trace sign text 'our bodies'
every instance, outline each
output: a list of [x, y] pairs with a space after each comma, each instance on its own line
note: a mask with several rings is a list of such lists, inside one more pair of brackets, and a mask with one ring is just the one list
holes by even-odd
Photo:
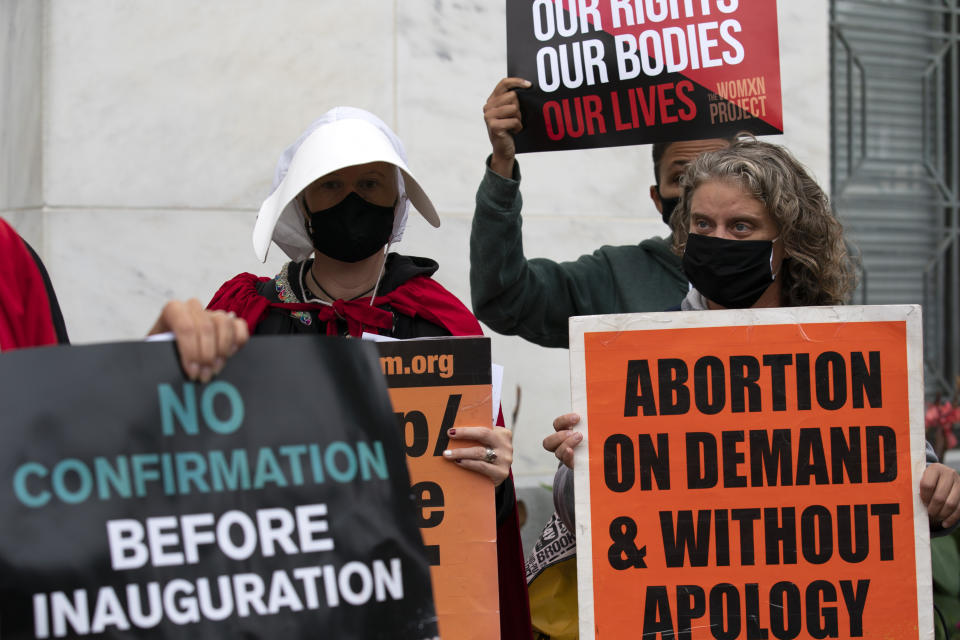
[[[665, 72], [673, 73], [725, 65], [737, 65], [745, 59], [744, 47], [735, 35], [743, 30], [737, 19], [711, 20], [710, 16], [720, 16], [737, 11], [739, 0], [717, 2], [684, 0], [683, 4], [673, 1], [610, 0], [608, 9], [613, 30], [679, 19], [705, 19], [697, 24], [687, 24], [685, 28], [675, 26], [645, 29], [636, 33], [620, 33], [614, 36], [619, 80], [630, 80], [642, 75], [653, 77]], [[546, 44], [537, 53], [538, 86], [547, 93], [563, 88], [572, 89], [609, 82], [605, 60], [607, 54], [602, 39], [578, 39], [592, 30], [602, 33], [605, 29], [599, 0], [578, 0], [577, 11], [567, 11], [561, 2], [550, 0], [535, 0], [532, 5], [534, 36], [542, 42], [557, 38], [579, 38], [556, 46]]]
[[[613, 36], [616, 60], [616, 78], [609, 78], [607, 59], [608, 53], [601, 38], [577, 39], [591, 31], [604, 31], [604, 23], [598, 0], [578, 0], [576, 12], [565, 10], [561, 1], [535, 0], [532, 6], [534, 35], [541, 42], [556, 38], [575, 38], [568, 42], [542, 46], [536, 54], [537, 85], [544, 93], [588, 87], [698, 69], [740, 64], [745, 59], [745, 48], [735, 35], [743, 30], [737, 19], [709, 20], [709, 16], [720, 16], [738, 10], [738, 0], [716, 2], [715, 12], [708, 0], [696, 2], [610, 0], [608, 9], [612, 29], [631, 28], [667, 20], [702, 18], [707, 21], [694, 24], [645, 29], [636, 33], [619, 33]], [[634, 87], [597, 94], [545, 101], [542, 108], [546, 134], [550, 141], [606, 134], [609, 128], [619, 131], [690, 121], [697, 117], [697, 104], [692, 98], [694, 84], [686, 79], [645, 87]], [[743, 106], [737, 114], [729, 113], [725, 103], [711, 105], [711, 118], [728, 120], [749, 118], [766, 111], [762, 104], [747, 102], [752, 108]]]

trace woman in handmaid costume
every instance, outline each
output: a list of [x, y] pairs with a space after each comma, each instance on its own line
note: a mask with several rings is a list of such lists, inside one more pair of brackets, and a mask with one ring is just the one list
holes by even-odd
[[[245, 272], [226, 282], [216, 293], [208, 308], [234, 312], [248, 323], [251, 334], [307, 334], [359, 337], [365, 332], [400, 338], [483, 335], [477, 319], [456, 297], [431, 278], [439, 267], [434, 260], [390, 252], [391, 246], [401, 239], [411, 204], [434, 228], [441, 223], [434, 206], [408, 168], [403, 145], [393, 131], [375, 115], [357, 108], [337, 107], [324, 114], [282, 153], [277, 164], [272, 191], [260, 208], [253, 235], [254, 251], [263, 262], [272, 241], [291, 258], [274, 278], [261, 278]], [[450, 438], [473, 440], [479, 445], [452, 450], [447, 460], [487, 477], [496, 485], [498, 567], [500, 590], [501, 638], [529, 640], [531, 634], [514, 489], [510, 471], [513, 450], [511, 432], [505, 428], [461, 427]]]

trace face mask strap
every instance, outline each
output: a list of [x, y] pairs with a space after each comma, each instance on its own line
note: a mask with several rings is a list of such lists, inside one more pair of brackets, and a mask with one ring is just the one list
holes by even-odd
[[386, 256], [389, 254], [389, 250], [392, 243], [392, 237], [387, 243], [384, 250], [383, 256], [376, 282], [371, 294], [369, 306], [374, 306], [374, 301], [377, 295], [379, 288], [385, 269]]
[[293, 203], [295, 208], [303, 221], [303, 226], [307, 233], [309, 239], [312, 235], [311, 217], [308, 211], [304, 196], [302, 193], [293, 199]]
[[[396, 229], [398, 219], [402, 218], [400, 211], [404, 203], [408, 199], [405, 191], [401, 191], [394, 206], [394, 228], [384, 248], [383, 258], [374, 288], [370, 298], [370, 306], [373, 306], [385, 269], [386, 256], [388, 255], [391, 247], [394, 242], [394, 236], [402, 234], [402, 229]], [[399, 185], [402, 189], [402, 179], [399, 175], [399, 169], [397, 170]], [[403, 221], [398, 224], [403, 224]]]

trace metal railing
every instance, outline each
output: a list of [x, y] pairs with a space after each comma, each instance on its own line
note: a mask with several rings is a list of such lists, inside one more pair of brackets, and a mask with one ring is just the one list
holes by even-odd
[[953, 392], [960, 369], [960, 0], [831, 0], [831, 130], [832, 190], [837, 213], [862, 257], [862, 278], [856, 300], [873, 304], [920, 303], [924, 305], [924, 361], [928, 394]]

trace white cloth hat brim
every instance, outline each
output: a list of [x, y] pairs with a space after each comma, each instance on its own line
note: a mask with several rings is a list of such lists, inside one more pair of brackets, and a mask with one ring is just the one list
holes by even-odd
[[253, 244], [256, 255], [262, 262], [266, 260], [270, 242], [274, 241], [291, 258], [298, 261], [307, 258], [313, 250], [294, 201], [303, 190], [317, 179], [345, 167], [379, 161], [394, 165], [402, 172], [407, 196], [413, 205], [432, 226], [439, 227], [440, 221], [436, 209], [389, 140], [375, 125], [361, 119], [342, 119], [320, 126], [305, 139], [296, 152], [283, 179], [260, 207], [253, 234]]

